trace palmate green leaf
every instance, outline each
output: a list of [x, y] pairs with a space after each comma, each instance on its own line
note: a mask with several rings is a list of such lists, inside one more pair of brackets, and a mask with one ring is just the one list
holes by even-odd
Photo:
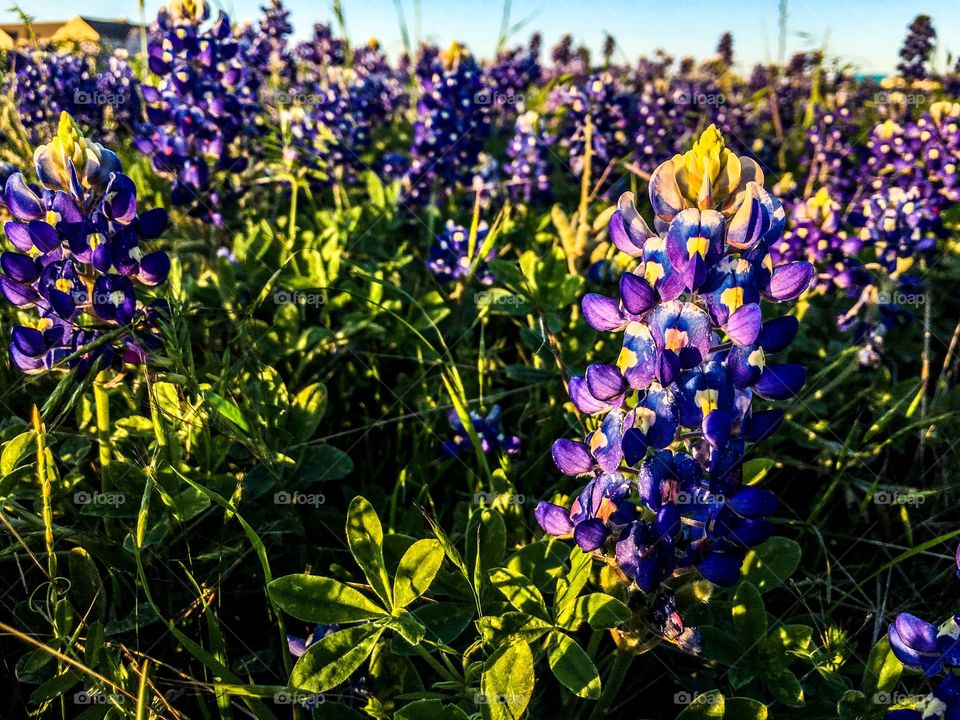
[[512, 638], [519, 638], [527, 642], [533, 642], [553, 628], [551, 624], [539, 618], [519, 612], [507, 612], [500, 615], [483, 617], [478, 620], [477, 626], [483, 640], [486, 644], [497, 645], [501, 644]]
[[578, 597], [565, 607], [558, 616], [558, 624], [562, 627], [569, 630], [575, 630], [585, 621], [594, 629], [614, 628], [630, 619], [632, 613], [627, 605], [619, 600], [603, 593], [592, 593]]
[[334, 624], [354, 622], [384, 617], [389, 614], [360, 592], [332, 578], [300, 574], [294, 574], [275, 579], [268, 586], [268, 592], [277, 606], [289, 614], [303, 621], [314, 623]]
[[522, 716], [528, 705], [534, 689], [534, 659], [529, 645], [520, 639], [511, 644], [504, 646], [488, 659], [485, 665], [481, 679], [482, 704], [481, 712], [484, 720], [515, 720]]
[[499, 590], [516, 610], [546, 620], [550, 618], [543, 598], [540, 592], [527, 577], [506, 568], [498, 568], [490, 571], [489, 575], [492, 585]]
[[308, 446], [295, 472], [293, 482], [296, 488], [304, 488], [316, 483], [329, 482], [343, 479], [353, 472], [354, 464], [349, 455], [335, 447], [325, 444]]
[[734, 628], [743, 647], [748, 648], [765, 639], [767, 632], [767, 624], [766, 611], [759, 592], [755, 586], [748, 582], [741, 582], [736, 591], [731, 609]]
[[394, 581], [393, 592], [395, 607], [403, 608], [425, 593], [435, 578], [444, 558], [444, 551], [439, 541], [432, 539], [423, 539], [417, 541], [407, 549], [401, 559]]
[[727, 666], [735, 666], [741, 661], [746, 650], [736, 639], [719, 628], [708, 625], [703, 625], [698, 628], [702, 638], [704, 656]]
[[778, 587], [790, 577], [799, 565], [802, 553], [799, 544], [792, 540], [781, 536], [774, 536], [748, 552], [740, 569], [744, 580], [751, 582], [762, 593]]
[[564, 633], [555, 631], [551, 633], [548, 640], [547, 653], [549, 666], [558, 680], [573, 693], [579, 697], [595, 700], [599, 698], [601, 691], [600, 677], [594, 664], [588, 655], [574, 640]]
[[732, 698], [724, 698], [724, 716], [725, 720], [767, 720], [769, 714], [766, 706], [760, 702], [751, 698], [741, 697], [736, 697]]
[[381, 634], [386, 630], [384, 625], [369, 623], [338, 631], [326, 636], [309, 647], [296, 664], [291, 675], [291, 685], [306, 692], [325, 692], [345, 681], [368, 658]]
[[506, 546], [506, 527], [501, 514], [488, 508], [480, 508], [472, 513], [466, 529], [465, 547], [467, 563], [473, 574], [472, 582], [477, 589], [481, 588], [486, 578], [487, 569], [496, 567], [502, 563]]
[[413, 646], [418, 645], [423, 639], [425, 635], [425, 627], [408, 611], [399, 607], [395, 612], [394, 618], [391, 621], [391, 627], [397, 630], [408, 643]]
[[348, 510], [346, 531], [349, 547], [354, 558], [363, 571], [369, 583], [388, 609], [392, 609], [393, 605], [389, 580], [384, 564], [382, 548], [383, 536], [380, 521], [371, 503], [361, 496], [353, 498]]

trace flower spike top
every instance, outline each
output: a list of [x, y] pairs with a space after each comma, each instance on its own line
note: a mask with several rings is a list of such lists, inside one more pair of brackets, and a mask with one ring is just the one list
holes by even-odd
[[173, 21], [194, 24], [199, 24], [206, 21], [210, 15], [209, 5], [203, 0], [171, 0], [167, 8], [167, 12]]
[[737, 156], [725, 146], [723, 137], [714, 125], [710, 125], [694, 144], [692, 149], [681, 155], [675, 155], [671, 160], [660, 165], [654, 172], [650, 181], [650, 198], [659, 221], [669, 222], [676, 214], [686, 209], [717, 210], [727, 216], [734, 215], [746, 197], [750, 183], [763, 187], [764, 175], [757, 163], [750, 158]]
[[103, 188], [109, 180], [111, 175], [121, 169], [119, 158], [112, 152], [84, 137], [71, 116], [66, 112], [61, 112], [57, 134], [50, 143], [37, 147], [34, 154], [34, 161], [41, 184], [48, 190], [67, 192], [75, 196], [82, 194], [82, 188]]

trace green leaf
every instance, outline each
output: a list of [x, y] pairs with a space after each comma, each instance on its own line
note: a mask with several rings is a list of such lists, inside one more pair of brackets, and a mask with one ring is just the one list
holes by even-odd
[[809, 626], [801, 625], [783, 625], [773, 629], [770, 633], [768, 641], [780, 648], [781, 652], [806, 657], [810, 655], [813, 638], [813, 630]]
[[305, 442], [311, 438], [323, 417], [328, 401], [328, 396], [326, 388], [323, 383], [317, 382], [304, 388], [295, 395], [288, 410], [285, 424], [285, 428], [291, 435], [291, 444], [295, 444]]
[[736, 591], [731, 609], [733, 624], [739, 640], [745, 649], [750, 647], [764, 639], [767, 632], [767, 621], [765, 608], [759, 592], [755, 586], [748, 582], [741, 582]]
[[0, 456], [0, 475], [4, 476], [13, 472], [22, 456], [26, 453], [34, 439], [34, 431], [30, 430], [14, 437], [3, 445], [3, 450]]
[[703, 625], [698, 628], [703, 642], [703, 651], [705, 656], [722, 664], [731, 667], [737, 665], [743, 657], [743, 653], [748, 648], [743, 648], [734, 637], [716, 627], [708, 625]]
[[307, 622], [329, 624], [354, 622], [385, 617], [388, 613], [358, 591], [332, 578], [300, 574], [294, 574], [275, 579], [268, 585], [268, 592], [276, 605], [292, 616]]
[[291, 675], [291, 684], [298, 689], [308, 692], [325, 692], [345, 681], [367, 658], [373, 650], [375, 644], [385, 629], [383, 625], [368, 623], [329, 634], [309, 647], [295, 665]]
[[744, 579], [752, 583], [763, 593], [779, 586], [791, 576], [798, 566], [801, 558], [801, 549], [798, 543], [788, 538], [775, 536], [754, 548], [747, 554], [742, 565], [741, 572]]
[[768, 716], [768, 710], [766, 706], [760, 702], [750, 698], [740, 697], [724, 699], [724, 718], [731, 720], [767, 720]]
[[677, 716], [677, 720], [723, 720], [725, 713], [725, 700], [722, 694], [718, 692], [707, 692], [695, 696], [686, 691], [681, 691], [675, 694], [675, 702], [684, 702], [689, 701], [689, 705]]
[[211, 391], [205, 391], [204, 396], [205, 400], [213, 407], [219, 415], [230, 422], [237, 427], [245, 432], [250, 432], [250, 426], [239, 407], [231, 401]]
[[554, 632], [549, 635], [547, 651], [549, 665], [557, 679], [572, 692], [579, 697], [595, 700], [599, 698], [601, 690], [600, 678], [596, 668], [588, 655], [573, 639], [561, 632]]
[[472, 513], [467, 526], [465, 544], [467, 564], [473, 573], [473, 583], [479, 589], [486, 578], [486, 570], [500, 565], [503, 559], [506, 545], [506, 530], [503, 518], [500, 513], [488, 508], [480, 508]]
[[862, 720], [866, 715], [865, 711], [867, 704], [867, 699], [863, 692], [848, 689], [837, 703], [837, 708], [838, 720]]
[[790, 670], [784, 669], [776, 673], [763, 676], [768, 688], [772, 693], [775, 699], [790, 707], [799, 707], [805, 705], [804, 692], [796, 676]]
[[533, 642], [554, 627], [551, 624], [536, 617], [517, 612], [507, 612], [497, 616], [486, 616], [479, 619], [477, 625], [482, 638], [485, 643], [497, 645], [507, 641], [511, 637], [520, 638], [527, 642]]
[[522, 716], [530, 700], [534, 687], [534, 659], [530, 648], [522, 639], [502, 648], [492, 655], [486, 662], [481, 679], [481, 690], [484, 702], [481, 709], [484, 720], [515, 720]]
[[354, 465], [352, 459], [344, 452], [330, 445], [321, 444], [308, 447], [296, 472], [296, 487], [304, 487], [316, 483], [340, 480], [353, 473]]
[[425, 627], [408, 611], [401, 608], [395, 609], [395, 615], [390, 625], [399, 632], [403, 638], [411, 645], [417, 645], [423, 640], [425, 633]]
[[561, 627], [571, 630], [576, 630], [583, 622], [587, 622], [592, 629], [614, 628], [629, 620], [632, 614], [628, 606], [619, 600], [603, 593], [591, 593], [576, 598], [572, 604], [568, 604], [560, 613], [558, 617], [558, 623]]
[[890, 693], [898, 682], [904, 667], [891, 651], [888, 637], [884, 635], [873, 647], [867, 661], [861, 688], [866, 697], [871, 697], [877, 693]]
[[510, 604], [519, 611], [548, 621], [549, 617], [544, 600], [540, 592], [527, 577], [506, 568], [498, 568], [489, 572], [491, 582], [507, 599]]
[[555, 612], [559, 613], [575, 600], [589, 580], [593, 556], [584, 552], [575, 544], [570, 552], [570, 568], [566, 575], [558, 579], [556, 587], [556, 594], [554, 604]]
[[445, 705], [437, 698], [414, 701], [406, 705], [394, 714], [393, 720], [468, 720], [468, 715], [456, 705]]
[[439, 541], [432, 539], [423, 539], [417, 541], [406, 551], [401, 559], [394, 581], [393, 591], [395, 606], [403, 608], [425, 593], [435, 578], [444, 558], [444, 551]]
[[755, 485], [761, 482], [765, 478], [769, 471], [776, 463], [773, 459], [765, 458], [754, 458], [744, 463], [743, 468], [743, 484], [748, 485]]
[[363, 496], [356, 496], [350, 504], [347, 516], [347, 540], [354, 558], [363, 571], [370, 585], [388, 608], [392, 609], [393, 606], [389, 581], [384, 563], [382, 550], [383, 536], [381, 524], [373, 506]]

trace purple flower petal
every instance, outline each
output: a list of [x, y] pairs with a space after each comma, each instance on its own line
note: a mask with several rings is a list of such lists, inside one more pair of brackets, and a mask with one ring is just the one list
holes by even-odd
[[589, 293], [583, 297], [582, 308], [587, 322], [596, 330], [605, 332], [622, 330], [627, 322], [620, 310], [619, 304], [611, 298], [594, 293]]
[[783, 365], [766, 365], [759, 379], [754, 386], [755, 391], [765, 398], [773, 400], [781, 400], [796, 396], [805, 383], [806, 379], [806, 369], [800, 364], [785, 364]]
[[781, 302], [795, 299], [807, 289], [814, 274], [814, 268], [810, 263], [803, 261], [797, 261], [778, 266], [773, 271], [765, 295], [774, 300]]
[[724, 329], [734, 343], [743, 346], [753, 345], [761, 331], [762, 317], [762, 312], [759, 304], [748, 304], [741, 306], [731, 314]]
[[540, 500], [535, 510], [535, 516], [538, 523], [543, 530], [549, 534], [554, 536], [563, 537], [570, 536], [574, 530], [574, 524], [570, 521], [569, 512], [567, 509], [557, 505]]
[[572, 476], [588, 473], [593, 469], [595, 464], [589, 448], [585, 443], [564, 439], [557, 439], [552, 446], [552, 455], [555, 463], [562, 473]]
[[620, 297], [624, 308], [633, 315], [638, 316], [644, 314], [653, 307], [657, 299], [655, 291], [644, 278], [631, 272], [622, 274], [619, 285]]
[[787, 315], [769, 321], [763, 324], [757, 339], [758, 344], [762, 347], [765, 352], [778, 352], [788, 347], [795, 337], [799, 327], [799, 322], [796, 317]]
[[627, 383], [620, 371], [616, 366], [605, 364], [591, 364], [586, 371], [586, 380], [590, 393], [594, 398], [604, 401], [611, 401], [624, 393], [628, 387]]
[[38, 220], [45, 216], [45, 209], [39, 197], [27, 184], [22, 174], [18, 172], [13, 174], [7, 179], [4, 192], [5, 201], [12, 215], [16, 218], [23, 221]]
[[603, 521], [597, 518], [592, 518], [577, 524], [574, 533], [574, 538], [577, 543], [584, 552], [591, 552], [601, 547], [607, 539], [608, 532]]

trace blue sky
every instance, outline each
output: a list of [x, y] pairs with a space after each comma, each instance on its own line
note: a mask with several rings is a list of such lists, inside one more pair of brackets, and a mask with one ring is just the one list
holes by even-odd
[[[737, 59], [741, 67], [778, 57], [778, 0], [673, 0], [512, 0], [511, 22], [527, 21], [515, 37], [524, 39], [534, 30], [542, 31], [548, 48], [565, 32], [572, 32], [576, 39], [598, 50], [606, 30], [617, 38], [622, 56], [632, 58], [661, 47], [677, 57], [688, 54], [699, 58], [711, 54], [721, 33], [728, 30], [734, 33]], [[896, 66], [898, 49], [909, 21], [922, 11], [932, 16], [939, 35], [938, 61], [943, 66], [948, 52], [960, 54], [960, 4], [955, 0], [788, 0], [787, 53], [827, 44], [828, 52], [858, 66], [863, 72], [889, 72]], [[455, 39], [467, 42], [477, 55], [486, 56], [493, 51], [501, 24], [501, 0], [420, 0], [420, 37], [446, 44]], [[394, 0], [344, 0], [349, 36], [357, 43], [376, 36], [390, 52], [403, 49]], [[20, 0], [23, 8], [39, 20], [67, 19], [79, 11], [93, 17], [138, 19], [139, 0]], [[299, 38], [309, 35], [313, 22], [332, 20], [331, 4], [322, 0], [287, 0]], [[235, 20], [256, 18], [261, 0], [219, 0]], [[402, 0], [411, 33], [415, 28], [415, 1]], [[162, 4], [159, 0], [146, 0], [148, 17]], [[15, 21], [15, 16], [6, 10], [0, 12], [3, 21]]]

